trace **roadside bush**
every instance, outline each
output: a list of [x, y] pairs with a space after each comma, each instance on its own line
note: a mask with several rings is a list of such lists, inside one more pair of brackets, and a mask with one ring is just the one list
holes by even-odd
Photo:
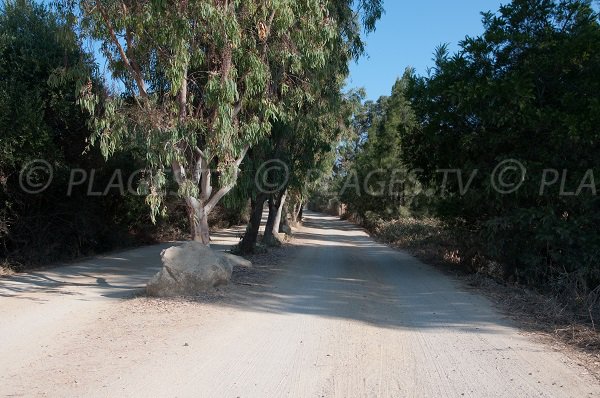
[[[60, 16], [49, 10], [46, 6], [29, 1], [7, 1], [2, 3], [0, 11], [0, 263], [19, 269], [77, 257], [141, 243], [151, 243], [166, 221], [162, 219], [157, 226], [152, 224], [143, 197], [127, 194], [122, 196], [118, 189], [112, 189], [105, 195], [90, 195], [88, 191], [103, 192], [110, 182], [115, 170], [120, 170], [125, 180], [140, 166], [129, 157], [122, 155], [106, 163], [96, 148], [87, 149], [89, 133], [86, 117], [76, 103], [76, 88], [79, 75], [94, 76], [95, 67], [89, 54], [82, 51], [73, 33], [67, 29]], [[46, 161], [53, 169], [52, 183], [42, 192], [33, 194], [25, 192], [20, 183], [26, 182], [28, 171], [23, 168], [36, 158]], [[71, 171], [77, 167], [88, 172], [88, 179], [69, 193], [68, 188]], [[41, 171], [32, 171], [31, 177], [34, 182], [43, 182], [49, 175]], [[93, 183], [90, 174], [94, 170]]]
[[[529, 286], [557, 298], [580, 313], [590, 312], [590, 303], [596, 303], [600, 284], [600, 200], [598, 196], [600, 163], [600, 19], [588, 0], [514, 0], [494, 12], [483, 13], [484, 34], [461, 41], [458, 53], [450, 54], [444, 45], [435, 51], [435, 64], [428, 76], [418, 76], [410, 69], [392, 87], [392, 95], [365, 105], [353, 153], [344, 158], [349, 165], [340, 175], [341, 199], [363, 224], [384, 240], [409, 247], [428, 241], [426, 215], [439, 221], [442, 233], [432, 235], [443, 248], [437, 257], [471, 271], [478, 271], [512, 283]], [[514, 191], [501, 192], [492, 172], [506, 160], [517, 161], [525, 168], [525, 175], [520, 175], [518, 169], [506, 169], [503, 179], [517, 187]], [[418, 170], [416, 185], [408, 175], [395, 181], [390, 176], [395, 170]], [[342, 189], [349, 176], [356, 176], [360, 190]], [[382, 195], [368, 195], [363, 188], [369, 177], [367, 188], [381, 191]], [[548, 169], [556, 180], [546, 186]], [[455, 170], [454, 174], [445, 174], [443, 170]]]
[[[551, 291], [569, 289], [573, 298], [579, 294], [571, 285], [577, 284], [580, 292], [592, 292], [598, 285], [600, 242], [599, 226], [600, 202], [596, 196], [598, 184], [587, 172], [600, 173], [600, 74], [600, 20], [588, 1], [538, 1], [515, 0], [495, 13], [484, 13], [485, 34], [465, 39], [458, 54], [450, 55], [443, 46], [437, 50], [435, 67], [429, 77], [413, 77], [406, 91], [418, 120], [418, 128], [405, 130], [401, 136], [406, 149], [401, 156], [409, 167], [422, 169], [421, 181], [425, 186], [438, 189], [433, 208], [435, 215], [456, 230], [465, 230], [474, 238], [477, 254], [502, 264], [502, 274], [505, 279]], [[490, 176], [497, 165], [508, 158], [518, 160], [527, 170], [519, 190], [504, 194], [492, 184]], [[443, 196], [439, 191], [442, 177], [436, 170], [460, 168], [466, 180], [473, 169], [480, 171], [464, 193], [457, 178], [448, 179]], [[540, 194], [544, 169], [560, 170], [558, 182]], [[505, 178], [516, 183], [521, 176], [509, 172]], [[584, 190], [576, 194], [584, 182]]]

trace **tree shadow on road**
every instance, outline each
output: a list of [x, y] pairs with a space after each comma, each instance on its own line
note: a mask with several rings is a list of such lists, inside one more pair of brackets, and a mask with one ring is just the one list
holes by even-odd
[[498, 314], [487, 300], [481, 296], [468, 291], [457, 281], [405, 253], [375, 242], [358, 227], [338, 219], [308, 212], [303, 228], [295, 234], [296, 245], [278, 261], [285, 262], [265, 283], [249, 283], [249, 288], [231, 291], [219, 304], [249, 311], [310, 315], [361, 322], [381, 327], [418, 329], [437, 328], [459, 329], [465, 332], [497, 332], [498, 326], [507, 326], [511, 324], [508, 318]]
[[[192, 299], [246, 311], [307, 315], [360, 322], [386, 328], [447, 328], [483, 332], [509, 322], [496, 313], [486, 299], [467, 291], [455, 281], [404, 253], [373, 241], [362, 229], [333, 217], [306, 212], [304, 227], [295, 233], [295, 244], [267, 255], [254, 257], [256, 268], [249, 270], [236, 270], [232, 286], [221, 291], [218, 300], [206, 294]], [[174, 244], [170, 243], [91, 259], [83, 262], [46, 271], [21, 274], [0, 280], [0, 297], [11, 297], [44, 303], [52, 295], [73, 296], [76, 300], [109, 299], [125, 299], [140, 295], [151, 276], [160, 269], [160, 251]], [[235, 231], [221, 237], [233, 241], [237, 236]], [[228, 245], [214, 245], [215, 250], [225, 250]]]

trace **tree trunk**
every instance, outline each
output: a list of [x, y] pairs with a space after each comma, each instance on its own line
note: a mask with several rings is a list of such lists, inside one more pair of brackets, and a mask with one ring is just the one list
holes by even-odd
[[251, 209], [250, 220], [246, 229], [246, 231], [239, 245], [239, 250], [243, 253], [253, 253], [255, 249], [261, 222], [264, 203], [267, 198], [266, 194], [259, 194], [256, 198], [251, 200]]
[[297, 219], [299, 209], [298, 206], [299, 202], [295, 202], [292, 208], [292, 210], [290, 216], [292, 224], [293, 225], [295, 226], [296, 225], [298, 220]]
[[283, 211], [285, 204], [285, 203], [287, 196], [287, 191], [284, 191], [284, 192], [279, 201], [276, 214], [274, 223], [273, 228], [272, 230], [274, 235], [275, 235], [280, 232], [280, 229]]
[[[186, 182], [191, 180], [195, 184], [200, 184], [200, 194], [199, 199], [190, 196], [185, 198], [190, 224], [191, 238], [195, 241], [200, 242], [207, 246], [210, 246], [210, 234], [208, 222], [208, 215], [215, 207], [220, 200], [233, 188], [234, 184], [226, 185], [220, 188], [214, 195], [211, 180], [211, 171], [209, 167], [209, 163], [204, 154], [199, 148], [195, 148], [198, 157], [196, 160], [196, 167], [190, 176], [177, 160], [173, 161], [172, 166], [175, 180], [180, 186]], [[234, 163], [235, 169], [233, 181], [237, 180], [240, 165], [249, 149], [246, 146], [242, 151], [240, 155]], [[181, 96], [185, 95], [186, 91], [182, 89]]]
[[278, 243], [277, 236], [277, 231], [275, 231], [275, 225], [279, 225], [275, 223], [279, 206], [277, 201], [271, 196], [268, 201], [268, 205], [269, 211], [264, 234], [263, 238], [263, 242], [268, 245], [275, 245]]
[[195, 198], [191, 197], [186, 199], [190, 221], [190, 226], [191, 236], [194, 241], [202, 243], [207, 246], [210, 246], [210, 234], [207, 215], [203, 204]]
[[290, 211], [290, 207], [288, 202], [287, 201], [283, 203], [282, 210], [281, 219], [279, 227], [279, 232], [282, 233], [287, 233], [285, 234], [291, 233], [291, 226], [294, 223], [292, 214]]

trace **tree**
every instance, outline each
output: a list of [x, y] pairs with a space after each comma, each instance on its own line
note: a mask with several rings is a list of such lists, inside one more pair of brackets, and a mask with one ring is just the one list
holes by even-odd
[[[598, 170], [600, 98], [600, 20], [587, 0], [515, 0], [493, 13], [483, 13], [484, 34], [463, 40], [459, 52], [451, 56], [443, 46], [438, 49], [434, 68], [429, 76], [411, 78], [408, 93], [420, 127], [403, 133], [402, 137], [406, 150], [401, 157], [412, 167], [424, 170], [421, 182], [439, 190], [444, 176], [435, 170], [461, 168], [464, 182], [478, 169], [466, 192], [457, 177], [450, 179], [434, 203], [434, 212], [473, 241], [470, 251], [502, 263], [505, 277], [532, 284], [573, 285], [592, 290], [600, 281], [600, 239], [597, 229], [600, 202], [596, 194], [598, 186], [588, 170]], [[492, 183], [491, 173], [499, 163], [508, 159], [517, 159], [526, 169], [526, 175], [506, 173], [504, 180], [520, 185], [513, 193], [500, 192]], [[543, 186], [555, 177], [555, 184]]]
[[[284, 205], [289, 196], [298, 199], [292, 216], [295, 220], [303, 205], [302, 197], [306, 192], [310, 183], [314, 183], [323, 172], [324, 164], [333, 164], [333, 150], [335, 143], [339, 141], [341, 132], [347, 129], [350, 100], [343, 95], [342, 90], [347, 73], [348, 62], [353, 56], [351, 51], [331, 51], [325, 67], [315, 71], [310, 77], [312, 84], [307, 87], [310, 91], [311, 100], [305, 102], [296, 112], [289, 112], [286, 117], [273, 125], [272, 133], [260, 141], [258, 146], [253, 148], [251, 156], [254, 166], [252, 176], [261, 170], [267, 173], [256, 177], [275, 189], [265, 190], [260, 186], [254, 186], [250, 195], [252, 199], [251, 219], [239, 247], [242, 252], [253, 252], [257, 240], [264, 205], [267, 201], [269, 210], [263, 240], [266, 244], [277, 244], [277, 238]], [[340, 36], [336, 48], [344, 48], [347, 38]], [[263, 170], [260, 165], [273, 162], [282, 167], [270, 167]], [[360, 31], [353, 34], [359, 35]]]
[[[193, 240], [209, 245], [207, 216], [235, 184], [241, 164], [249, 148], [270, 132], [270, 123], [286, 113], [283, 105], [305, 101], [304, 80], [306, 73], [324, 64], [329, 43], [347, 30], [336, 17], [341, 12], [348, 13], [350, 2], [293, 1], [289, 0], [235, 2], [231, 1], [172, 2], [152, 1], [101, 1], [83, 0], [78, 2], [79, 8], [70, 7], [72, 16], [79, 16], [79, 31], [100, 42], [114, 77], [124, 82], [125, 94], [120, 96], [115, 93], [104, 99], [106, 105], [98, 107], [99, 98], [82, 88], [81, 103], [94, 117], [92, 142], [99, 142], [105, 156], [130, 148], [142, 148], [147, 166], [145, 177], [147, 200], [154, 216], [163, 210], [164, 198], [168, 191], [168, 169], [172, 169], [179, 195], [185, 199], [188, 209]], [[381, 13], [379, 1], [361, 1], [368, 6], [369, 19]], [[276, 101], [284, 95], [289, 101]], [[355, 21], [344, 19], [350, 26]], [[365, 19], [367, 26], [375, 22]]]
[[68, 150], [69, 142], [83, 134], [89, 134], [86, 128], [84, 116], [75, 104], [74, 80], [66, 79], [54, 85], [55, 76], [68, 69], [85, 69], [88, 74], [93, 71], [89, 57], [81, 51], [74, 35], [66, 30], [57, 15], [48, 10], [45, 6], [24, 0], [3, 1], [0, 7], [0, 88], [0, 180], [17, 171], [21, 165], [32, 159], [54, 159], [56, 153], [63, 153], [63, 149]]
[[[380, 100], [378, 106], [369, 110], [372, 116], [365, 118], [359, 112], [356, 118], [367, 121], [367, 138], [353, 149], [347, 146], [346, 165], [339, 174], [343, 181], [347, 173], [355, 173], [362, 186], [367, 173], [379, 168], [386, 170], [397, 167], [420, 171], [419, 182], [435, 195], [415, 207], [440, 217], [452, 230], [452, 235], [463, 242], [459, 255], [466, 265], [480, 267], [482, 257], [503, 265], [504, 277], [539, 286], [570, 287], [571, 291], [588, 292], [600, 284], [600, 236], [597, 232], [600, 204], [597, 181], [600, 113], [600, 19], [587, 0], [514, 0], [494, 12], [483, 13], [484, 34], [464, 39], [457, 54], [450, 54], [444, 44], [435, 50], [435, 64], [426, 77], [407, 73], [395, 86], [391, 97]], [[370, 178], [371, 186], [386, 188], [384, 196], [357, 195], [353, 189], [346, 190], [342, 198], [352, 211], [364, 216], [370, 210], [380, 217], [398, 217], [396, 201], [387, 188], [389, 177], [382, 174]], [[518, 189], [507, 194], [494, 185], [493, 172], [501, 161], [516, 159], [526, 168], [526, 174], [506, 172], [503, 176], [504, 182], [514, 183]], [[450, 178], [443, 170], [458, 170]], [[399, 197], [401, 206], [411, 202]]]
[[274, 123], [272, 133], [252, 149], [250, 167], [247, 174], [255, 178], [256, 184], [250, 184], [251, 216], [243, 238], [239, 245], [239, 250], [244, 253], [253, 252], [257, 241], [265, 202], [268, 202], [268, 211], [263, 242], [268, 245], [278, 244], [277, 237], [283, 210], [288, 191], [299, 193], [304, 191], [308, 183], [316, 177], [315, 171], [319, 168], [324, 156], [332, 150], [332, 143], [336, 141], [337, 125], [326, 124], [326, 121], [336, 120], [340, 105], [335, 104], [328, 107], [322, 96], [318, 101], [303, 107], [294, 120], [286, 123], [279, 122]]
[[[437, 213], [450, 221], [459, 220], [487, 239], [481, 243], [487, 254], [505, 264], [505, 275], [534, 283], [556, 275], [582, 272], [577, 258], [596, 256], [600, 247], [593, 223], [596, 217], [599, 202], [589, 189], [580, 195], [561, 195], [557, 183], [552, 193], [539, 194], [544, 169], [570, 170], [563, 183], [575, 192], [589, 169], [597, 169], [599, 98], [600, 80], [596, 71], [600, 64], [600, 24], [588, 1], [514, 1], [495, 13], [484, 13], [485, 32], [481, 37], [467, 38], [461, 45], [461, 51], [453, 56], [440, 52], [431, 78], [416, 79], [412, 90], [413, 104], [423, 127], [405, 137], [416, 150], [406, 156], [409, 162], [428, 171], [429, 181], [435, 181], [432, 169], [462, 167], [466, 174], [475, 169], [490, 172], [504, 159], [517, 159], [527, 168], [527, 176], [519, 190], [510, 194], [498, 192], [482, 172], [473, 181], [467, 193], [462, 196], [457, 181], [447, 185], [445, 197], [438, 201]], [[586, 277], [588, 282], [598, 281], [598, 261], [591, 261]]]
[[[318, 183], [323, 176], [328, 175], [334, 161], [335, 145], [339, 140], [341, 134], [347, 127], [344, 115], [348, 107], [344, 97], [340, 96], [329, 96], [322, 95], [320, 100], [305, 109], [295, 122], [286, 127], [292, 133], [285, 145], [285, 149], [279, 153], [272, 153], [276, 158], [287, 165], [287, 171], [285, 184], [276, 184], [277, 189], [268, 197], [268, 215], [263, 240], [268, 244], [276, 244], [283, 210], [289, 192], [298, 197], [306, 196], [311, 187]], [[297, 209], [293, 216], [294, 222], [303, 205], [301, 199], [297, 205]]]
[[[355, 108], [353, 122], [354, 137], [340, 148], [340, 161], [337, 172], [337, 187], [342, 202], [348, 205], [350, 211], [364, 217], [367, 211], [373, 211], [385, 217], [392, 218], [412, 210], [414, 195], [411, 183], [411, 176], [404, 160], [404, 152], [412, 150], [404, 146], [403, 137], [406, 133], [417, 128], [416, 117], [412, 109], [407, 93], [413, 70], [408, 69], [402, 78], [397, 80], [389, 97], [381, 97], [376, 103], [370, 102]], [[358, 187], [351, 185], [358, 183]]]
[[[0, 2], [0, 261], [18, 269], [114, 249], [139, 238], [130, 232], [147, 219], [143, 200], [132, 195], [124, 197], [114, 190], [103, 197], [90, 197], [86, 194], [87, 184], [69, 188], [71, 171], [75, 169], [94, 170], [95, 190], [103, 190], [117, 168], [124, 173], [137, 167], [130, 157], [116, 158], [106, 164], [96, 147], [84, 153], [90, 134], [87, 116], [77, 104], [76, 82], [82, 74], [91, 79], [98, 90], [102, 90], [102, 84], [97, 78], [92, 56], [84, 50], [62, 15], [49, 6], [32, 1], [13, 0]], [[33, 187], [30, 182], [41, 185]]]

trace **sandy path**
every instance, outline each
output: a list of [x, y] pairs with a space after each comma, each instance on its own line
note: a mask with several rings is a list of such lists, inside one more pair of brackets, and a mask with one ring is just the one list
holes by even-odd
[[[586, 371], [564, 355], [522, 335], [482, 297], [464, 290], [457, 282], [405, 254], [373, 242], [366, 234], [349, 224], [309, 212], [306, 226], [297, 232], [295, 246], [282, 269], [264, 285], [231, 287], [224, 298], [204, 301], [156, 300], [129, 297], [158, 269], [158, 247], [143, 248], [48, 271], [22, 275], [0, 281], [0, 396], [91, 396], [240, 397], [360, 397], [575, 397], [600, 396], [600, 385]], [[219, 241], [223, 245], [236, 241], [234, 231]]]

